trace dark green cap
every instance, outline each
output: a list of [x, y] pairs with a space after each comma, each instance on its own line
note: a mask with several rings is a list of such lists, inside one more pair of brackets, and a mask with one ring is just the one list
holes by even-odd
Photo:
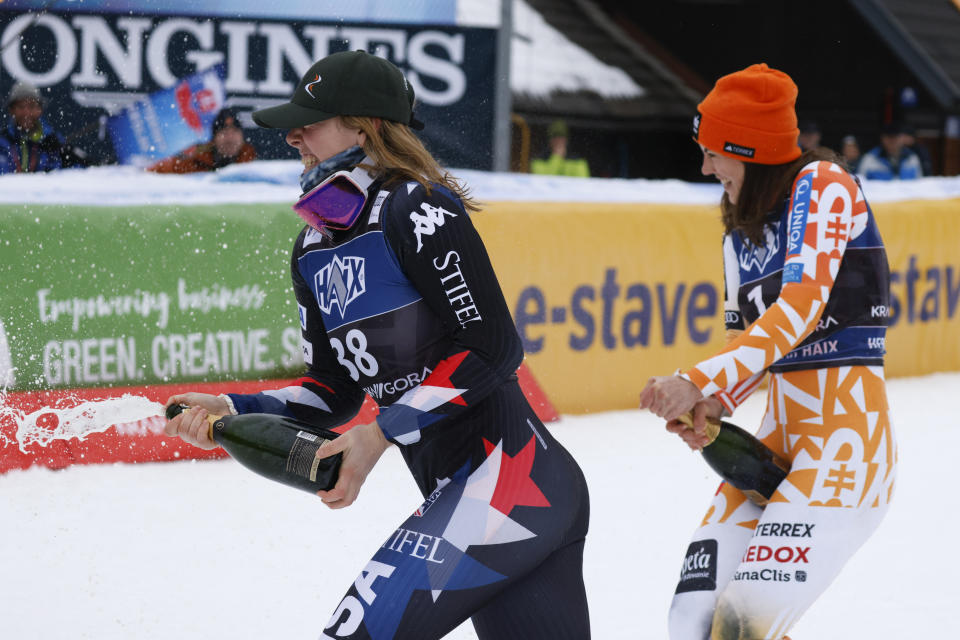
[[304, 126], [338, 116], [358, 116], [377, 117], [405, 124], [418, 130], [424, 126], [413, 117], [414, 91], [400, 69], [386, 59], [359, 50], [332, 54], [313, 64], [302, 78], [288, 103], [252, 112], [253, 121], [261, 127], [290, 129]]

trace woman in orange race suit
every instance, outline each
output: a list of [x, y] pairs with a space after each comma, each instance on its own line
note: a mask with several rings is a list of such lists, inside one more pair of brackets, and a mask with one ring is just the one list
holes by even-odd
[[[883, 242], [859, 184], [832, 153], [821, 150], [801, 151], [797, 144], [796, 86], [787, 74], [760, 63], [721, 78], [698, 108], [693, 135], [703, 154], [702, 172], [722, 182], [723, 253], [726, 291], [725, 320], [730, 340], [722, 351], [677, 375], [652, 378], [640, 395], [641, 405], [667, 420], [667, 427], [695, 450], [709, 443], [704, 430], [705, 418], [731, 414], [770, 372], [767, 410], [757, 436], [791, 464], [790, 472], [764, 508], [749, 501], [741, 491], [723, 483], [690, 543], [670, 612], [670, 637], [674, 640], [780, 640], [825, 589], [884, 518], [893, 491], [897, 452], [886, 399], [883, 364], [885, 331], [889, 314], [889, 273]], [[693, 411], [694, 429], [686, 429], [678, 417]]]

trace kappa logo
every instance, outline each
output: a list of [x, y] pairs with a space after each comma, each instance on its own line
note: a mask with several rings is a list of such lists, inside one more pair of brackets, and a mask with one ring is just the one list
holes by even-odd
[[779, 251], [779, 236], [777, 229], [771, 228], [769, 225], [764, 227], [764, 240], [761, 245], [755, 246], [749, 242], [745, 242], [739, 253], [739, 261], [741, 268], [747, 271], [754, 269], [762, 273]]
[[317, 74], [315, 79], [304, 86], [304, 90], [314, 99], [316, 99], [316, 97], [311, 90], [314, 85], [319, 84], [322, 80], [321, 75]]
[[338, 256], [334, 256], [332, 262], [321, 269], [315, 279], [319, 308], [326, 314], [331, 314], [335, 304], [338, 308], [342, 320], [345, 315], [347, 306], [365, 292], [365, 273], [364, 269], [365, 259], [361, 257], [347, 256], [342, 259]]
[[410, 218], [414, 225], [414, 231], [417, 241], [417, 254], [422, 249], [422, 235], [433, 235], [437, 227], [442, 227], [445, 221], [445, 216], [456, 217], [455, 213], [446, 210], [441, 207], [435, 207], [427, 203], [422, 203], [420, 206], [424, 213], [423, 215], [415, 211], [410, 213]]

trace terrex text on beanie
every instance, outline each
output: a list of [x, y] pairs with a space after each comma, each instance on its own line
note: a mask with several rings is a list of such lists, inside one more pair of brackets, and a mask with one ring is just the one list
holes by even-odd
[[706, 97], [698, 106], [698, 113], [693, 122], [693, 136], [698, 143], [716, 153], [743, 161], [761, 164], [782, 164], [796, 159], [802, 153], [798, 143], [799, 132], [795, 108], [798, 88], [787, 74], [760, 63], [720, 78]]

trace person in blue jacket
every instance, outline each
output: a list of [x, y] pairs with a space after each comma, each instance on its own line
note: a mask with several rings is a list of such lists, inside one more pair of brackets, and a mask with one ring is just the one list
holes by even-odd
[[921, 161], [917, 154], [906, 146], [902, 126], [895, 123], [885, 126], [881, 134], [881, 144], [862, 156], [856, 172], [869, 180], [906, 180], [919, 178], [923, 176]]
[[216, 448], [203, 427], [207, 414], [274, 413], [333, 428], [354, 417], [367, 393], [381, 408], [374, 422], [355, 426], [319, 449], [317, 458], [344, 453], [339, 478], [333, 490], [317, 492], [327, 507], [337, 509], [353, 505], [367, 476], [389, 445], [397, 446], [424, 499], [405, 521], [384, 531], [385, 539], [335, 609], [320, 635], [322, 639], [429, 640], [443, 637], [469, 617], [481, 640], [585, 640], [591, 636], [583, 575], [583, 552], [589, 517], [587, 484], [577, 463], [539, 420], [518, 384], [516, 371], [523, 357], [520, 340], [484, 245], [469, 216], [479, 209], [461, 184], [442, 169], [411, 130], [423, 126], [413, 115], [414, 92], [401, 71], [390, 62], [362, 51], [334, 53], [311, 66], [288, 103], [255, 112], [252, 119], [262, 127], [288, 129], [286, 137], [308, 167], [301, 177], [303, 194], [294, 209], [307, 223], [294, 243], [291, 268], [307, 372], [295, 385], [256, 394], [178, 394], [167, 401], [192, 407], [166, 424], [166, 432], [203, 448]]
[[64, 137], [57, 132], [42, 118], [44, 105], [38, 89], [29, 83], [18, 82], [13, 87], [6, 101], [6, 107], [10, 116], [6, 128], [0, 131], [0, 174], [9, 173], [45, 172], [62, 168], [61, 150], [64, 144]]

